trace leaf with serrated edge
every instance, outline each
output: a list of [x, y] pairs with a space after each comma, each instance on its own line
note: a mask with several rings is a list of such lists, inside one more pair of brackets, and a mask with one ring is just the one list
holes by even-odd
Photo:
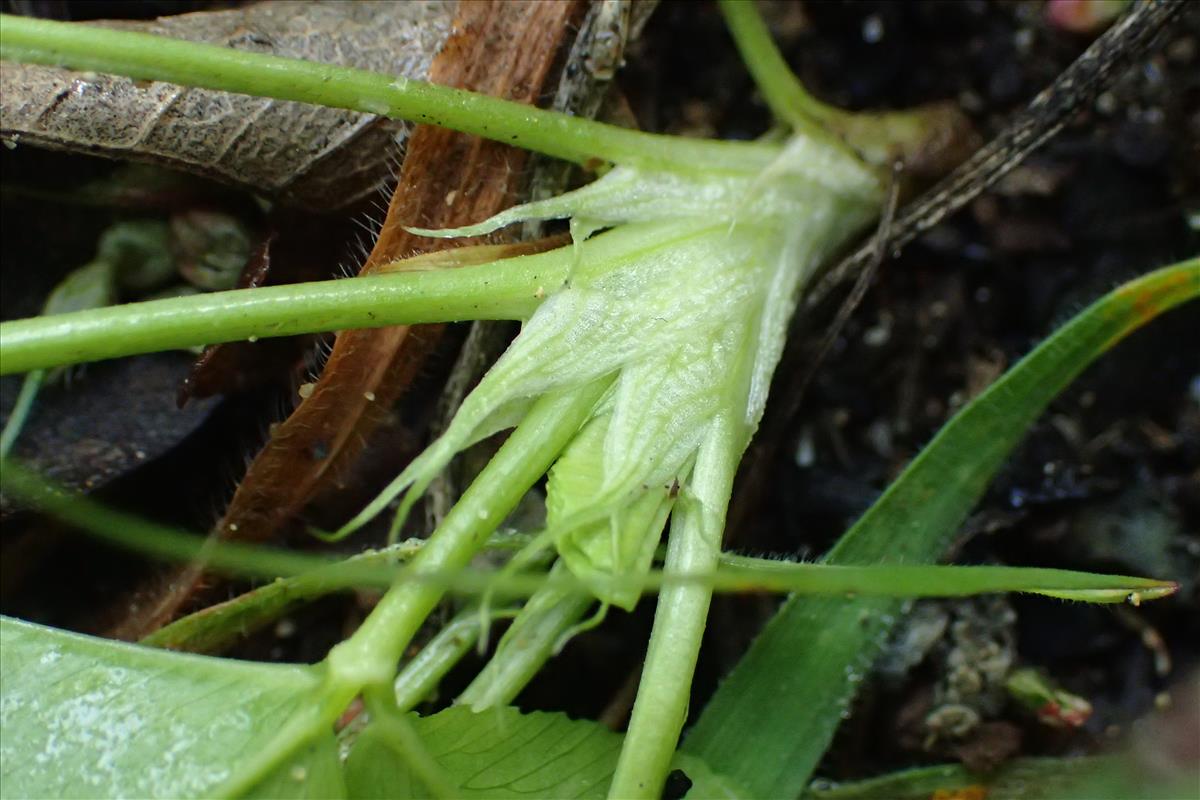
[[[561, 713], [536, 712], [524, 714], [514, 708], [495, 708], [478, 714], [458, 705], [428, 717], [413, 719], [414, 727], [430, 753], [462, 797], [493, 798], [604, 798], [623, 737], [596, 723], [572, 719]], [[367, 796], [424, 796], [417, 783], [393, 755], [389, 762], [384, 743], [365, 734], [355, 743], [347, 762], [347, 782], [356, 795], [360, 790]], [[375, 781], [388, 781], [391, 785], [381, 788]], [[360, 748], [373, 754], [369, 759]]]

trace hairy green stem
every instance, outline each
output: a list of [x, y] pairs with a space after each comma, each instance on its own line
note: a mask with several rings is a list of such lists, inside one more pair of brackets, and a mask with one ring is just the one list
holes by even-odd
[[555, 251], [461, 268], [398, 272], [345, 279], [198, 294], [0, 323], [0, 375], [56, 366], [232, 341], [357, 328], [475, 319], [516, 320], [527, 318], [537, 307], [546, 288], [557, 286], [566, 275], [565, 259]]
[[0, 458], [6, 457], [11, 451], [31, 411], [46, 374], [44, 369], [30, 371], [25, 377], [16, 400], [0, 434]]
[[[588, 585], [570, 575], [497, 575], [494, 571], [465, 569], [436, 572], [381, 563], [395, 561], [396, 550], [371, 551], [349, 559], [336, 559], [254, 545], [217, 542], [111, 509], [85, 497], [61, 492], [18, 463], [8, 460], [0, 462], [4, 492], [13, 500], [37, 508], [117, 546], [172, 561], [204, 560], [207, 568], [229, 574], [268, 579], [286, 575], [284, 587], [318, 585], [330, 590], [351, 586], [388, 587], [398, 580], [417, 581], [463, 593], [535, 594], [546, 590], [591, 597]], [[651, 571], [643, 577], [613, 578], [614, 587], [634, 586], [647, 592], [668, 585], [700, 585], [716, 591], [782, 591], [803, 594], [849, 594], [869, 596], [960, 596], [989, 592], [1019, 591], [1093, 602], [1115, 602], [1134, 592], [1146, 600], [1164, 596], [1176, 588], [1173, 583], [1129, 576], [1091, 574], [1065, 570], [1010, 567], [955, 567], [922, 565], [854, 566], [790, 562], [721, 554], [719, 568], [700, 575]], [[510, 549], [529, 539], [506, 536], [489, 538], [484, 546]], [[230, 605], [253, 604], [255, 600], [234, 599]], [[401, 551], [414, 549], [411, 543], [400, 543]], [[268, 599], [275, 590], [264, 586]]]
[[719, 171], [723, 166], [757, 169], [769, 162], [774, 152], [753, 143], [688, 140], [630, 130], [478, 94], [401, 77], [178, 40], [154, 35], [5, 15], [0, 15], [0, 58], [85, 70], [373, 113], [453, 129], [585, 165], [599, 161], [636, 165], [694, 169], [697, 162]]
[[[35, 472], [12, 460], [0, 461], [3, 491], [11, 500], [40, 510], [81, 529], [108, 543], [164, 560], [185, 562], [203, 559], [208, 567], [228, 574], [252, 577], [271, 577], [300, 574], [342, 565], [337, 561], [319, 556], [241, 543], [219, 543], [210, 547], [206, 538], [110, 508], [87, 497], [68, 493], [50, 484]], [[363, 570], [363, 585], [372, 585], [367, 573], [372, 572], [375, 580], [391, 572]]]
[[818, 101], [808, 92], [796, 77], [775, 45], [764, 21], [757, 11], [753, 0], [719, 0], [719, 6], [742, 59], [751, 73], [766, 103], [775, 117], [799, 129], [812, 132], [815, 122], [829, 123], [848, 117], [848, 113]]
[[[541, 398], [459, 500], [413, 561], [412, 570], [441, 572], [461, 570], [532, 485], [539, 480], [588, 416], [612, 380], [605, 378], [565, 394], [552, 394]], [[336, 646], [328, 658], [335, 669], [371, 673], [366, 683], [390, 679], [403, 650], [445, 592], [445, 587], [425, 581], [404, 581], [394, 584], [353, 637]]]
[[381, 578], [393, 575], [397, 564], [409, 561], [423, 547], [424, 539], [410, 539], [380, 550], [370, 550], [294, 576], [282, 577], [251, 591], [183, 617], [139, 640], [141, 645], [206, 653], [219, 652], [237, 640], [253, 633], [302, 604], [332, 593], [361, 587], [367, 570]]
[[[712, 589], [701, 585], [672, 585], [661, 589], [638, 693], [609, 794], [610, 798], [660, 798], [686, 717], [694, 670], [704, 632]], [[745, 427], [725, 414], [719, 416], [698, 454], [690, 489], [677, 505], [672, 518], [665, 569], [680, 574], [712, 572], [719, 562], [724, 519], [736, 469], [746, 442]]]

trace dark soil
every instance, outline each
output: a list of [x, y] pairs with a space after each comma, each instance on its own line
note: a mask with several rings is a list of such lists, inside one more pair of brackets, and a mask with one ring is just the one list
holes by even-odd
[[[887, 670], [868, 686], [822, 766], [822, 775], [844, 779], [957, 758], [982, 767], [1013, 756], [1097, 752], [1135, 721], [1170, 703], [1172, 691], [1200, 664], [1200, 311], [1194, 303], [1156, 322], [1109, 353], [1062, 396], [1034, 427], [961, 533], [960, 562], [1066, 567], [1179, 580], [1177, 596], [1139, 608], [1090, 607], [1019, 598], [919, 604], [917, 618], [959, 625], [964, 639], [936, 638], [918, 653], [892, 649]], [[1200, 9], [1192, 8], [1153, 57], [1132, 70], [1006, 180], [884, 264], [869, 294], [839, 337], [767, 470], [773, 480], [728, 536], [736, 550], [815, 557], [827, 549], [953, 412], [1086, 303], [1123, 280], [1200, 251]], [[791, 63], [817, 95], [849, 108], [901, 108], [946, 98], [957, 101], [987, 137], [1084, 50], [1092, 37], [1056, 30], [1045, 21], [1041, 3], [956, 1], [769, 3], [769, 20]], [[165, 355], [137, 383], [104, 364], [87, 368], [78, 380], [88, 402], [49, 390], [17, 454], [60, 468], [59, 479], [97, 488], [104, 500], [200, 530], [211, 524], [252, 449], [294, 385], [262, 388], [161, 419], [189, 360]], [[620, 84], [643, 128], [737, 138], [759, 136], [769, 121], [713, 7], [664, 1], [629, 59]], [[9, 510], [3, 537], [3, 612], [67, 627], [95, 630], [94, 605], [114, 597], [140, 566], [30, 515]], [[90, 258], [99, 232], [122, 213], [4, 196], [4, 318], [30, 315], [62, 274]], [[645, 602], [635, 615], [612, 613], [601, 628], [575, 640], [518, 702], [621, 722], [628, 707], [653, 609]], [[1093, 716], [1078, 730], [1053, 730], [1039, 723], [986, 681], [973, 701], [981, 724], [957, 737], [930, 728], [952, 652], [991, 642], [1013, 666], [1033, 666], [1094, 705]], [[697, 711], [776, 605], [772, 597], [721, 597], [714, 606], [692, 706]], [[356, 599], [334, 598], [296, 615], [285, 636], [261, 635], [237, 655], [315, 661], [363, 612]], [[22, 151], [2, 154], [6, 180], [105, 174], [103, 162]], [[128, 409], [131, 397], [142, 423], [119, 431], [103, 409]], [[451, 678], [446, 697], [479, 666], [470, 658]], [[19, 382], [5, 378], [1, 408], [6, 416]], [[438, 388], [423, 384], [420, 407]]]
[[[1200, 130], [1200, 22], [1193, 8], [1156, 55], [1128, 73], [1007, 179], [887, 263], [821, 369], [771, 468], [765, 503], [727, 535], [737, 549], [817, 556], [862, 512], [953, 412], [1084, 304], [1125, 279], [1199, 251], [1200, 164], [1194, 149]], [[1060, 567], [1170, 577], [1183, 585], [1174, 599], [1138, 609], [1066, 605], [1045, 599], [922, 603], [934, 617], [1005, 619], [974, 634], [1004, 649], [1014, 665], [1039, 667], [1062, 686], [1090, 700], [1096, 711], [1079, 731], [1050, 730], [985, 686], [979, 699], [983, 723], [964, 736], [930, 742], [934, 691], [945, 678], [954, 641], [932, 645], [907, 673], [883, 675], [865, 690], [822, 767], [824, 775], [841, 780], [954, 757], [984, 767], [1009, 756], [1093, 752], [1169, 699], [1200, 659], [1200, 315], [1193, 303], [1133, 336], [1090, 368], [1032, 429], [962, 532], [959, 561]], [[793, 67], [822, 99], [853, 108], [897, 108], [954, 98], [988, 137], [1079, 55], [1092, 38], [1051, 28], [1038, 3], [928, 2], [771, 3], [771, 19]], [[668, 128], [742, 137], [761, 132], [766, 117], [728, 47], [719, 18], [668, 2], [653, 21], [630, 71], [632, 94], [658, 98], [658, 122]], [[732, 597], [716, 602], [693, 708], [697, 710], [773, 607], [770, 600]], [[1161, 635], [1164, 650], [1156, 653], [1145, 644], [1148, 629]]]

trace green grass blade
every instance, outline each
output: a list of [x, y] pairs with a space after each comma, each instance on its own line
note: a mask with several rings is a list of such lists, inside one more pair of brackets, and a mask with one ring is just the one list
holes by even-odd
[[[353, 587], [389, 587], [398, 580], [421, 582], [463, 594], [501, 593], [517, 597], [557, 591], [566, 596], [591, 596], [594, 587], [563, 569], [549, 576], [538, 573], [501, 573], [467, 567], [455, 570], [418, 570], [401, 564], [424, 545], [407, 541], [390, 548], [341, 559], [240, 543], [217, 542], [106, 507], [89, 498], [62, 492], [15, 462], [2, 461], [3, 490], [11, 497], [78, 527], [111, 544], [170, 561], [202, 560], [215, 572], [277, 581], [269, 586], [188, 617], [154, 635], [145, 644], [184, 649], [212, 649], [246, 626], [252, 627], [283, 612], [290, 603]], [[683, 574], [652, 570], [643, 575], [611, 576], [612, 590], [652, 592], [667, 584], [704, 586], [718, 592], [775, 591], [805, 594], [884, 597], [953, 596], [1006, 591], [1028, 592], [1088, 602], [1120, 602], [1135, 594], [1139, 600], [1153, 600], [1175, 590], [1174, 583], [1135, 577], [1102, 575], [1062, 570], [1001, 567], [838, 565], [788, 562], [724, 554], [715, 570]], [[491, 536], [484, 549], [518, 550], [529, 541], [524, 535]]]
[[771, 590], [809, 595], [892, 597], [953, 597], [1005, 592], [1019, 592], [1081, 602], [1101, 603], [1128, 602], [1136, 604], [1169, 596], [1179, 589], [1177, 583], [1146, 578], [1056, 569], [996, 566], [903, 565], [883, 564], [854, 566], [823, 563], [798, 563], [725, 555], [714, 579], [716, 587], [729, 591], [741, 588], [747, 591]]
[[288, 577], [281, 577], [266, 585], [184, 617], [154, 632], [140, 641], [142, 645], [202, 653], [219, 652], [240, 638], [256, 631], [302, 604], [325, 595], [362, 586], [363, 571], [359, 567], [376, 567], [383, 570], [411, 559], [420, 549], [423, 540], [408, 540], [384, 549], [368, 551], [317, 569]]
[[[1056, 332], [953, 418], [826, 557], [833, 564], [923, 564], [938, 560], [1000, 465], [1048, 403], [1093, 360], [1126, 335], [1168, 309], [1200, 295], [1200, 258], [1146, 274], [1103, 297]], [[787, 600], [708, 704], [682, 747], [704, 759], [713, 769], [761, 796], [792, 797], [801, 793], [901, 607], [899, 601], [873, 598], [847, 600], [796, 596]]]
[[838, 784], [814, 783], [804, 794], [802, 800], [927, 800], [931, 798], [995, 800], [1172, 800], [1195, 797], [1200, 776], [1195, 770], [1155, 769], [1140, 758], [1135, 750], [1102, 756], [1073, 758], [1034, 757], [1016, 759], [989, 773], [974, 773], [957, 763], [908, 769], [868, 779]]

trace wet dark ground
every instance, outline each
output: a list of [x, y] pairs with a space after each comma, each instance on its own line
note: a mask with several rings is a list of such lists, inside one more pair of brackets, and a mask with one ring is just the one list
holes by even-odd
[[[1194, 304], [1157, 321], [1106, 355], [1040, 418], [964, 528], [958, 555], [963, 562], [1063, 567], [1152, 576], [1181, 582], [1177, 596], [1138, 608], [1089, 607], [1022, 598], [919, 604], [906, 634], [839, 733], [821, 773], [842, 779], [955, 757], [983, 765], [1014, 755], [1073, 754], [1100, 750], [1139, 718], [1170, 702], [1173, 689], [1200, 663], [1200, 313]], [[848, 527], [951, 414], [1075, 311], [1121, 281], [1199, 252], [1200, 24], [1195, 8], [1154, 57], [1132, 70], [1016, 172], [884, 265], [868, 295], [840, 336], [767, 470], [772, 478], [729, 536], [733, 547], [746, 552], [818, 556]], [[1039, 3], [923, 2], [769, 4], [769, 19], [793, 66], [819, 97], [850, 108], [901, 108], [933, 100], [955, 100], [989, 136], [1084, 49], [1091, 38], [1048, 26]], [[170, 369], [182, 376], [188, 359], [164, 356], [134, 381], [97, 366], [84, 373], [121, 386], [95, 395], [91, 410], [70, 411], [71, 398], [48, 396], [45, 449], [96, 473], [108, 501], [202, 530], [227, 498], [245, 457], [294, 387], [262, 390], [164, 419], [174, 400]], [[760, 134], [769, 121], [712, 7], [665, 1], [630, 57], [621, 85], [642, 127], [745, 139]], [[43, 537], [28, 536], [30, 520], [17, 515], [5, 526], [3, 611], [87, 630], [89, 606], [113, 593], [138, 570], [126, 558], [35, 522]], [[520, 704], [621, 721], [628, 708], [653, 607], [645, 603], [634, 615], [613, 614], [601, 628], [576, 640], [520, 699]], [[65, 229], [58, 205], [4, 201], [5, 318], [33, 313], [39, 292], [86, 259], [112, 213], [74, 211]], [[977, 726], [955, 737], [933, 726], [955, 661], [985, 651], [1003, 666], [1034, 666], [1095, 707], [1079, 730], [1052, 730], [1015, 706], [981, 666], [979, 691], [965, 702], [980, 715]], [[722, 597], [715, 602], [692, 705], [697, 710], [775, 606], [772, 597]], [[336, 597], [297, 614], [287, 636], [261, 636], [238, 654], [288, 660], [317, 660], [363, 610], [355, 601]], [[141, 404], [142, 429], [115, 434], [99, 409], [132, 398]], [[17, 164], [4, 153], [6, 180], [26, 169], [42, 175], [62, 160]], [[471, 659], [452, 676], [446, 697], [479, 666]], [[46, 266], [32, 276], [9, 270], [34, 261]], [[6, 413], [17, 383], [5, 380], [3, 398]]]
[[[1027, 598], [921, 603], [887, 663], [916, 661], [910, 669], [879, 676], [864, 692], [821, 768], [827, 777], [848, 778], [949, 758], [984, 767], [1008, 756], [1094, 752], [1156, 707], [1171, 703], [1171, 690], [1200, 665], [1200, 312], [1194, 304], [1156, 322], [1101, 358], [1035, 424], [961, 533], [960, 561], [1045, 566], [1170, 577], [1183, 586], [1173, 599], [1137, 609], [1081, 606]], [[821, 368], [769, 471], [764, 503], [728, 534], [737, 549], [818, 556], [860, 514], [951, 414], [1075, 311], [1125, 279], [1197, 253], [1200, 113], [1200, 28], [1194, 8], [1154, 56], [1136, 67], [1010, 176], [886, 264]], [[953, 98], [988, 137], [1082, 52], [1092, 37], [1059, 31], [1046, 23], [1041, 3], [852, 3], [772, 4], [773, 29], [798, 73], [821, 98], [851, 108], [897, 108]], [[698, 42], [668, 68], [657, 58], [631, 70], [677, 88], [658, 111], [669, 127], [738, 137], [755, 135], [766, 121], [748, 82], [727, 79], [737, 65], [711, 56], [727, 46], [718, 21], [668, 3], [649, 29], [644, 52], [655, 52], [655, 35]], [[1033, 666], [1092, 703], [1095, 712], [1080, 730], [1053, 730], [1030, 719], [989, 682], [986, 664], [978, 669], [979, 693], [965, 703], [980, 713], [980, 724], [958, 737], [936, 729], [955, 663], [980, 663], [983, 651], [1011, 666]], [[698, 708], [774, 605], [761, 597], [717, 600], [693, 708]], [[905, 654], [931, 620], [948, 627], [936, 643]]]

